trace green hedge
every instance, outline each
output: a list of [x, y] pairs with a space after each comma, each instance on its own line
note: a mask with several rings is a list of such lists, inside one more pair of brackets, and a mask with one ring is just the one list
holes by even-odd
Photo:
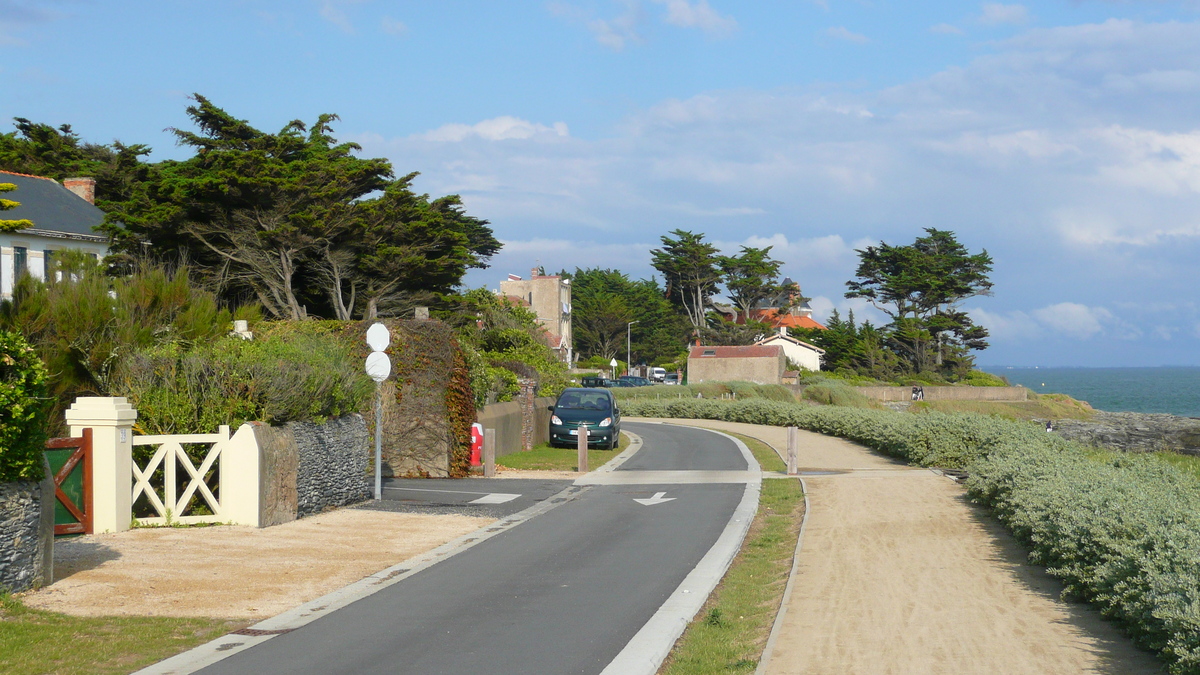
[[1097, 606], [1103, 614], [1125, 628], [1139, 645], [1158, 653], [1175, 675], [1200, 675], [1200, 482], [1152, 456], [1113, 455], [1098, 453], [1045, 432], [1039, 425], [976, 414], [914, 414], [833, 407], [808, 408], [766, 401], [640, 400], [623, 404], [625, 414], [655, 417], [701, 418], [801, 428], [848, 439], [921, 465], [968, 469], [971, 475], [966, 486], [973, 497], [988, 507], [1031, 552], [1030, 559], [1064, 581], [1068, 592]]
[[47, 391], [45, 367], [32, 348], [20, 334], [0, 331], [0, 482], [27, 480], [41, 480], [44, 476], [44, 465], [42, 458], [46, 436], [46, 424], [51, 402]]
[[108, 383], [114, 395], [126, 396], [139, 413], [138, 426], [145, 433], [201, 433], [214, 431], [221, 423], [236, 427], [246, 421], [257, 420], [277, 425], [290, 421], [322, 421], [365, 409], [374, 388], [347, 344], [319, 321], [274, 325], [262, 324], [253, 341], [228, 336], [211, 343], [187, 346], [176, 341], [141, 350], [123, 358]]

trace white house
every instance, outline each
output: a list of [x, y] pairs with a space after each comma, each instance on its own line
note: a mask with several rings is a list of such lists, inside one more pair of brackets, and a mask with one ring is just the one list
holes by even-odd
[[14, 279], [25, 272], [44, 280], [48, 262], [58, 250], [83, 250], [98, 258], [107, 255], [109, 238], [93, 230], [103, 221], [104, 213], [94, 205], [95, 180], [91, 178], [68, 178], [61, 184], [52, 179], [10, 172], [0, 171], [0, 183], [16, 184], [17, 190], [5, 194], [5, 198], [18, 202], [20, 206], [0, 213], [0, 220], [30, 220], [34, 227], [10, 233], [0, 232], [0, 297], [11, 297]]
[[781, 326], [778, 333], [757, 342], [756, 344], [765, 346], [776, 345], [781, 346], [787, 359], [798, 366], [813, 371], [819, 371], [825, 350], [788, 335], [786, 326]]

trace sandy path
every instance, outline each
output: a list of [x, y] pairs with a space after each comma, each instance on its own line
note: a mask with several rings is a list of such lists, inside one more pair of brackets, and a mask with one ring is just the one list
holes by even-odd
[[[925, 470], [910, 468], [845, 441], [801, 431], [800, 466], [818, 470], [844, 470], [842, 474], [806, 477], [810, 510], [792, 593], [766, 672], [773, 675], [924, 673], [983, 674], [1111, 673], [1134, 674], [1165, 672], [1153, 657], [1138, 650], [1088, 606], [1058, 601], [1061, 585], [1036, 567], [1026, 564], [1026, 554], [1001, 527], [970, 503], [961, 486]], [[744, 433], [784, 448], [784, 429], [698, 420], [697, 425]]]
[[116, 534], [94, 535], [55, 542], [55, 584], [22, 597], [29, 606], [78, 615], [194, 616], [261, 620], [309, 601], [495, 521], [491, 519], [451, 515], [431, 515], [351, 509], [340, 509], [283, 525], [261, 529], [233, 526], [138, 529]]

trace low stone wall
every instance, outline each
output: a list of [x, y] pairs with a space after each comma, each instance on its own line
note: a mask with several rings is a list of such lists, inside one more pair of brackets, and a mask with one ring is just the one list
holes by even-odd
[[1063, 419], [1054, 421], [1055, 431], [1063, 437], [1090, 445], [1130, 452], [1150, 452], [1167, 451], [1200, 456], [1200, 420], [1164, 414], [1098, 412], [1088, 420]]
[[[488, 405], [478, 413], [478, 421], [485, 429], [494, 429], [496, 433], [496, 458], [523, 450], [526, 434], [531, 442], [531, 447], [549, 441], [549, 420], [552, 413], [547, 408], [555, 403], [555, 397], [531, 398], [532, 410], [523, 411], [521, 403], [516, 401]], [[530, 424], [532, 428], [526, 428], [525, 424]]]
[[[49, 477], [41, 482], [25, 481], [0, 484], [0, 587], [11, 592], [19, 592], [40, 587], [53, 578], [54, 481]], [[43, 503], [43, 495], [50, 495], [49, 503]]]
[[285, 523], [335, 507], [362, 501], [373, 497], [373, 489], [367, 473], [372, 447], [365, 420], [359, 415], [349, 415], [320, 425], [308, 423], [293, 422], [281, 427], [274, 427], [261, 423], [252, 423], [260, 454], [260, 519], [263, 527]]
[[295, 438], [299, 457], [297, 472], [297, 508], [299, 517], [315, 514], [330, 508], [362, 501], [373, 497], [373, 486], [368, 482], [367, 471], [371, 450], [366, 423], [360, 415], [355, 414], [336, 419], [321, 425], [293, 421], [287, 425]]
[[[924, 386], [924, 401], [953, 400], [1015, 402], [1028, 400], [1028, 390], [1023, 387], [985, 387], [963, 386]], [[861, 386], [854, 389], [863, 395], [876, 400], [890, 402], [911, 400], [911, 386]]]

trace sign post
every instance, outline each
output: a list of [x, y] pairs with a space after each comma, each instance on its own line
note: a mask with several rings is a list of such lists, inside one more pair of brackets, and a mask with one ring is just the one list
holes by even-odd
[[376, 383], [376, 392], [375, 451], [375, 478], [374, 499], [380, 500], [382, 492], [382, 457], [381, 453], [382, 435], [382, 383], [391, 374], [391, 364], [390, 359], [384, 352], [390, 345], [390, 331], [381, 323], [375, 323], [367, 330], [366, 341], [373, 351], [367, 358], [365, 366], [366, 372]]
[[616, 379], [616, 369], [618, 365], [618, 361], [613, 357], [610, 361], [610, 365], [612, 372], [612, 379]]

